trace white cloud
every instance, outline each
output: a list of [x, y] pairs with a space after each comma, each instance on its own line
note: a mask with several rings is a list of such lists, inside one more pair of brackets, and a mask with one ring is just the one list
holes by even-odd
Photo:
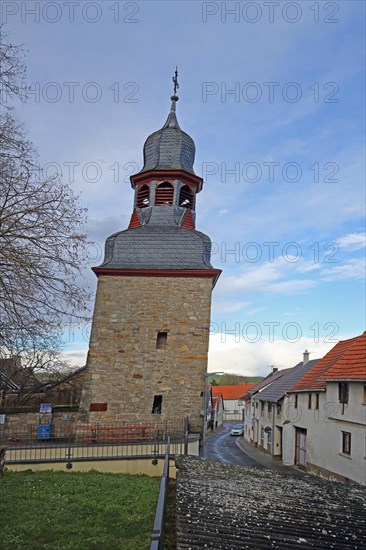
[[351, 259], [350, 261], [342, 265], [338, 265], [335, 267], [323, 271], [323, 280], [325, 281], [342, 280], [357, 279], [361, 280], [365, 279], [365, 275], [366, 267], [364, 259]]
[[293, 342], [282, 340], [269, 341], [268, 333], [265, 333], [264, 326], [262, 336], [258, 342], [251, 343], [242, 337], [240, 339], [235, 335], [231, 335], [219, 333], [210, 336], [209, 364], [208, 371], [223, 371], [247, 376], [260, 375], [268, 375], [270, 372], [270, 366], [272, 365], [281, 369], [291, 367], [302, 361], [302, 355], [305, 349], [309, 350], [311, 354], [311, 359], [320, 358], [324, 356], [337, 342], [327, 343], [321, 341], [317, 343], [311, 338], [302, 337], [298, 342]]
[[68, 361], [72, 367], [76, 367], [80, 368], [86, 364], [86, 360], [88, 349], [87, 345], [86, 347], [82, 348], [66, 350], [62, 352], [62, 358]]
[[216, 300], [213, 304], [213, 309], [215, 313], [216, 314], [221, 313], [234, 313], [242, 310], [246, 308], [249, 304], [249, 302], [239, 301], [232, 302], [224, 300]]
[[317, 282], [313, 280], [308, 279], [294, 280], [285, 281], [278, 283], [271, 284], [268, 290], [272, 292], [279, 293], [287, 293], [285, 294], [294, 293], [300, 293], [305, 291], [316, 286]]
[[[287, 261], [282, 257], [278, 257], [272, 262], [267, 262], [262, 264], [257, 267], [250, 267], [236, 276], [234, 275], [223, 276], [221, 283], [218, 287], [218, 296], [226, 295], [258, 291], [280, 293], [293, 293], [302, 292], [315, 286], [317, 281], [309, 279], [294, 278], [297, 272], [301, 272], [302, 270], [299, 264]], [[310, 271], [310, 269], [305, 269], [305, 271]]]
[[340, 238], [336, 241], [340, 248], [347, 249], [351, 251], [358, 250], [366, 247], [366, 233], [351, 233]]

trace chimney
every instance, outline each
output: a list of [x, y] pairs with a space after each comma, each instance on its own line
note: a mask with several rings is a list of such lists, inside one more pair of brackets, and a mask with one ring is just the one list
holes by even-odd
[[272, 367], [272, 374], [273, 374], [278, 371], [278, 368], [273, 366]]
[[303, 353], [303, 365], [307, 364], [309, 362], [309, 358], [310, 352], [309, 354], [308, 350], [305, 350]]

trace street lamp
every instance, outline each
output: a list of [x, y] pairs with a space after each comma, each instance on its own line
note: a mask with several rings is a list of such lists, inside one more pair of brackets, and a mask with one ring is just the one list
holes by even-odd
[[207, 420], [207, 392], [208, 380], [209, 376], [216, 375], [222, 375], [225, 373], [223, 372], [210, 372], [205, 374], [205, 378], [204, 399], [203, 423], [202, 442], [202, 456], [204, 459], [205, 455], [206, 436]]

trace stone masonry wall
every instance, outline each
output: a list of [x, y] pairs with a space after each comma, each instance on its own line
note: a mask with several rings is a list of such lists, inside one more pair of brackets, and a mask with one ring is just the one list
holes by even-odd
[[[180, 419], [188, 415], [191, 421], [191, 428], [199, 430], [202, 423], [203, 398], [201, 394], [204, 388], [205, 374], [207, 370], [207, 358], [212, 286], [211, 278], [181, 277], [145, 277], [99, 276], [89, 351], [80, 408], [83, 420], [107, 422], [123, 421], [130, 422], [163, 419]], [[157, 332], [168, 333], [166, 349], [156, 349]], [[162, 410], [160, 415], [151, 414], [155, 395], [162, 395]], [[91, 410], [96, 408], [108, 408], [99, 412]]]

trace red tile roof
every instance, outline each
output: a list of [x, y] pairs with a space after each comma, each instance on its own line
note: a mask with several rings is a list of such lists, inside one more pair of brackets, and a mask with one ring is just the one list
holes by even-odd
[[212, 386], [212, 391], [213, 397], [221, 393], [224, 400], [234, 400], [242, 398], [247, 392], [251, 388], [256, 384], [247, 384], [243, 383], [241, 384], [222, 386]]
[[366, 338], [366, 332], [359, 336], [348, 340], [339, 342], [296, 384], [288, 391], [305, 391], [326, 390], [326, 379], [366, 379], [366, 352], [365, 348]]
[[361, 336], [357, 337], [339, 360], [326, 372], [325, 377], [328, 380], [366, 380], [366, 331]]

